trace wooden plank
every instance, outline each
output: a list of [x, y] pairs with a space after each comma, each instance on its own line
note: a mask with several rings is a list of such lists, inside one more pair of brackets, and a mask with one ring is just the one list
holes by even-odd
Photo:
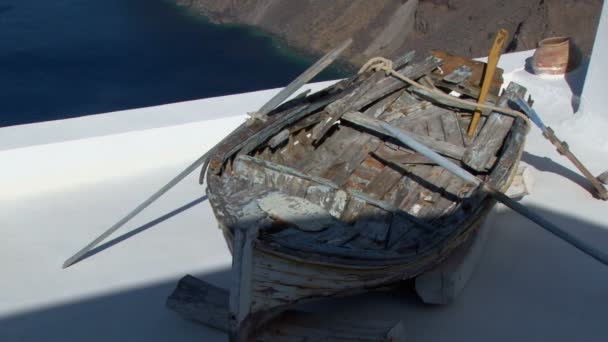
[[[285, 174], [290, 175], [319, 184], [328, 186], [337, 190], [341, 188], [332, 181], [323, 178], [305, 174], [295, 169], [273, 163], [250, 156], [242, 155], [237, 158], [237, 162], [240, 161], [246, 163], [254, 163], [275, 171]], [[410, 220], [424, 228], [433, 229], [435, 228], [423, 221], [419, 220], [389, 203], [372, 197], [364, 193], [348, 189], [340, 189], [347, 192], [350, 196], [355, 197], [362, 201], [392, 213], [400, 215], [405, 219]]]
[[354, 165], [354, 169], [353, 169], [351, 174], [347, 177], [342, 185], [347, 188], [356, 190], [363, 191], [367, 188], [369, 184], [381, 171], [385, 165], [377, 159], [365, 154], [358, 164]]
[[[292, 165], [302, 159], [309, 155], [313, 151], [313, 147], [311, 145], [310, 134], [306, 130], [302, 130], [297, 133], [289, 137], [287, 144], [282, 147], [279, 151], [275, 151], [275, 154], [281, 155], [283, 162], [279, 164]], [[271, 161], [275, 162], [272, 158]]]
[[380, 144], [380, 140], [373, 137], [363, 137], [359, 136], [347, 149], [343, 151], [329, 169], [323, 173], [323, 176], [333, 181], [339, 186], [343, 185], [355, 169], [368, 157], [371, 152], [375, 151]]
[[[431, 54], [445, 61], [441, 67], [445, 75], [451, 74], [456, 69], [464, 65], [471, 69], [471, 76], [468, 80], [469, 85], [477, 87], [481, 87], [482, 82], [485, 69], [486, 63], [450, 54], [443, 51], [436, 50], [432, 50]], [[503, 69], [498, 68], [493, 79], [492, 87], [489, 94], [498, 95], [503, 82]]]
[[[387, 122], [391, 122], [408, 114], [412, 109], [420, 107], [420, 102], [411, 95], [408, 91], [405, 90], [400, 92], [400, 96], [389, 106], [385, 110], [384, 112], [379, 115], [374, 117]], [[366, 114], [365, 112], [366, 116], [371, 116]]]
[[[435, 83], [436, 86], [440, 88], [450, 90], [469, 97], [475, 99], [479, 97], [481, 89], [479, 87], [473, 86], [466, 84], [454, 84], [446, 82], [438, 79]], [[486, 100], [491, 103], [496, 103], [498, 100], [498, 96], [491, 94], [487, 94]]]
[[[329, 172], [329, 170], [338, 168], [336, 163], [344, 163], [344, 155], [354, 156], [361, 152], [360, 147], [367, 146], [373, 137], [363, 135], [358, 131], [349, 127], [335, 125], [334, 127], [336, 131], [324, 141], [318, 149], [307, 157], [303, 158], [294, 166], [310, 174], [318, 175], [322, 175]], [[392, 105], [398, 95], [392, 94], [380, 100], [365, 111], [365, 115], [380, 115], [385, 108]], [[365, 157], [361, 155], [358, 157], [353, 157], [360, 161]], [[344, 173], [349, 172], [346, 168]], [[337, 159], [343, 157], [341, 161]]]
[[335, 90], [336, 85], [330, 86], [328, 90], [314, 94], [306, 98], [306, 102], [302, 103], [297, 102], [295, 103], [289, 102], [286, 109], [279, 113], [269, 116], [266, 122], [257, 120], [249, 125], [243, 125], [238, 129], [224, 139], [218, 146], [212, 159], [209, 164], [209, 169], [216, 173], [220, 171], [225, 162], [239, 151], [243, 154], [249, 153], [260, 145], [265, 141], [279, 132], [284, 128], [316, 112], [330, 103], [341, 97], [353, 89], [358, 88], [360, 81], [356, 81], [344, 80], [349, 86], [343, 90]]
[[[454, 145], [450, 143], [432, 138], [427, 136], [411, 133], [414, 138], [440, 154], [457, 159], [461, 159], [465, 151], [463, 147]], [[342, 120], [349, 122], [353, 124], [367, 129], [384, 137], [391, 137], [380, 125], [380, 121], [369, 118], [363, 115], [359, 112], [352, 112], [344, 114]], [[404, 144], [398, 143], [402, 145]]]
[[[356, 100], [356, 102], [352, 107], [356, 109], [364, 107], [374, 101], [374, 100], [392, 93], [398, 90], [408, 87], [409, 85], [398, 79], [393, 77], [386, 77], [379, 82], [375, 88], [369, 91], [362, 97]], [[421, 62], [407, 66], [401, 70], [398, 70], [402, 75], [415, 80], [429, 73], [442, 65], [442, 60], [433, 56], [429, 56]]]
[[457, 146], [464, 146], [463, 132], [459, 122], [457, 114], [451, 111], [447, 111], [447, 112], [440, 116], [440, 118], [444, 133], [446, 141], [451, 143]]
[[455, 210], [457, 205], [461, 202], [463, 198], [469, 194], [472, 187], [460, 178], [456, 177], [450, 177], [445, 187], [441, 192], [441, 196], [436, 201], [436, 205], [429, 211], [426, 214], [428, 218], [431, 222], [435, 222], [450, 214]]
[[431, 216], [438, 211], [442, 212], [446, 208], [438, 208], [439, 205], [444, 205], [447, 203], [439, 201], [445, 192], [445, 189], [454, 177], [450, 172], [439, 166], [435, 166], [433, 170], [438, 172], [432, 174], [432, 176], [426, 180], [432, 187], [426, 189], [421, 192], [421, 195], [416, 203], [412, 207], [417, 209], [407, 210], [413, 214], [415, 210], [415, 215], [430, 222], [435, 217]]
[[[353, 322], [340, 317], [332, 316], [325, 313], [309, 313], [298, 311], [286, 311], [270, 322], [262, 329], [257, 329], [248, 340], [282, 342], [311, 341], [389, 341], [397, 342], [405, 340], [405, 333], [402, 324], [398, 321], [383, 321], [369, 320]], [[228, 291], [212, 285], [197, 278], [187, 275], [180, 280], [176, 288], [167, 300], [167, 306], [184, 318], [228, 333], [228, 307], [229, 295]]]
[[[497, 112], [492, 112], [474, 142], [467, 148], [463, 157], [463, 163], [473, 169], [479, 171], [484, 170], [490, 161], [502, 146], [505, 138], [510, 130], [514, 120], [513, 117]], [[527, 90], [523, 87], [514, 82], [511, 82], [499, 100], [498, 106], [507, 107], [510, 98], [520, 97], [524, 97]]]
[[244, 336], [248, 336], [250, 332], [245, 321], [249, 318], [252, 302], [251, 293], [251, 289], [253, 241], [257, 236], [258, 231], [257, 227], [253, 226], [245, 231], [238, 228], [234, 230], [233, 255], [231, 274], [230, 293], [228, 305], [229, 315], [228, 327], [229, 329], [229, 339], [237, 341], [245, 340]]
[[[421, 101], [415, 106], [410, 107], [405, 114], [405, 116], [394, 122], [391, 124], [401, 127], [408, 127], [416, 124], [422, 121], [429, 120], [436, 117], [442, 116], [451, 111], [433, 105], [427, 101]], [[384, 121], [390, 122], [388, 119]]]
[[[393, 220], [392, 215], [387, 215], [387, 212], [379, 209], [367, 206], [359, 214], [359, 218], [355, 225], [354, 230], [360, 231], [360, 236], [366, 240], [361, 244], [357, 244], [357, 240], [353, 241], [353, 245], [361, 247], [365, 246], [369, 246], [373, 248], [384, 248], [387, 244], [391, 226]], [[382, 199], [386, 193], [392, 189], [403, 176], [403, 174], [389, 166], [385, 166], [367, 186], [365, 192], [369, 195], [375, 198]]]
[[375, 72], [370, 78], [365, 81], [357, 88], [343, 97], [328, 105], [325, 109], [326, 115], [322, 119], [320, 123], [314, 127], [312, 134], [313, 140], [318, 141], [322, 139], [329, 130], [341, 117], [344, 113], [353, 109], [354, 108], [361, 108], [356, 105], [356, 100], [364, 97], [368, 91], [377, 86], [379, 80], [381, 80], [384, 76], [382, 72]]
[[468, 110], [474, 111], [476, 107], [477, 109], [477, 104], [472, 101], [465, 103], [458, 101], [455, 96], [453, 100], [447, 97], [439, 96], [433, 91], [424, 88], [417, 87], [411, 88], [411, 92], [433, 103], [437, 103], [446, 106]]
[[455, 84], [459, 84], [465, 82], [466, 82], [471, 78], [472, 74], [472, 70], [469, 66], [465, 65], [461, 65], [450, 73], [443, 77], [443, 80], [450, 83]]
[[[368, 154], [376, 149], [379, 144], [379, 140], [373, 136], [364, 134], [350, 127], [342, 125], [338, 129], [338, 134], [327, 139], [317, 152], [322, 157], [312, 157], [310, 161], [302, 161], [309, 165], [304, 169], [310, 174], [321, 175], [324, 177], [331, 179], [339, 185], [343, 184], [358, 165], [367, 158]], [[364, 115], [373, 117], [382, 115], [387, 108], [392, 108], [400, 106], [400, 100], [403, 93], [398, 91], [394, 94], [388, 96], [380, 100], [366, 109]]]
[[369, 107], [365, 112], [366, 115], [372, 117], [377, 118], [390, 108], [391, 108], [394, 102], [398, 99], [404, 94], [404, 90], [400, 90], [382, 99]]
[[[348, 149], [354, 144], [361, 144], [360, 132], [352, 128], [341, 125], [337, 125], [332, 129], [335, 130], [325, 137], [325, 141], [319, 146], [313, 146], [314, 151], [294, 164], [294, 167], [312, 175], [321, 175], [334, 165], [335, 161]], [[312, 139], [311, 135], [311, 144], [313, 144]]]
[[[345, 152], [340, 153], [340, 158], [324, 173], [324, 177], [331, 179], [339, 185], [348, 183], [350, 187], [362, 190], [370, 179], [366, 180], [358, 175], [364, 170], [354, 171], [362, 164], [365, 159], [369, 160], [370, 153], [374, 153], [380, 145], [380, 140], [371, 135], [359, 135], [352, 144], [351, 143]], [[383, 104], [379, 109], [374, 104], [367, 109], [362, 115], [366, 117], [379, 117], [387, 121], [387, 115], [394, 113], [401, 115], [400, 111], [418, 102], [405, 91], [400, 91], [396, 97], [390, 96], [378, 102]]]
[[[426, 182], [429, 186], [424, 189], [420, 189], [420, 193], [416, 202], [412, 204], [411, 209], [404, 207], [407, 211], [416, 216], [423, 219], [428, 219], [427, 214], [429, 212], [436, 206], [442, 190], [452, 177], [452, 175], [441, 166], [433, 166], [429, 177], [425, 179]], [[445, 136], [442, 123], [440, 119], [435, 117], [426, 121], [428, 125], [429, 136], [438, 140], [445, 140]]]
[[397, 70], [401, 69], [411, 62], [414, 58], [416, 53], [413, 49], [412, 51], [408, 51], [407, 53], [400, 57], [396, 58], [393, 62], [393, 67]]
[[269, 140], [268, 145], [273, 148], [275, 148], [280, 145], [284, 142], [288, 140], [290, 135], [290, 130], [288, 129], [284, 129], [276, 135]]
[[166, 304], [168, 308], [178, 313], [182, 318], [198, 322], [210, 327], [226, 332], [228, 332], [228, 321], [229, 315], [228, 308], [229, 294], [227, 290], [212, 285], [190, 275], [185, 275], [178, 283], [176, 288], [167, 299]]

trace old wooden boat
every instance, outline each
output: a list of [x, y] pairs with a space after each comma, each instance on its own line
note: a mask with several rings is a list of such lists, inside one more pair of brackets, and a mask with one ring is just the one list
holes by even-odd
[[[529, 127], [525, 120], [498, 112], [487, 112], [472, 139], [465, 134], [473, 113], [470, 107], [435, 96], [437, 92], [459, 91], [461, 99], [478, 95], [482, 64], [445, 54], [435, 54], [414, 64], [410, 53], [393, 63], [399, 73], [423, 84], [427, 88], [413, 87], [381, 71], [365, 71], [317, 93], [297, 97], [262, 117], [253, 118], [222, 141], [216, 148], [208, 164], [203, 167], [202, 177], [206, 174], [209, 200], [233, 256], [232, 279], [229, 308], [231, 340], [246, 340], [252, 331], [281, 311], [297, 303], [327, 297], [347, 295], [393, 284], [415, 276], [439, 263], [468, 238], [496, 202], [483, 191], [462, 180], [387, 134], [378, 124], [385, 122], [408, 132], [419, 141], [499, 189], [507, 189], [515, 172]], [[525, 96], [526, 89], [513, 83], [498, 97], [501, 77], [499, 72], [491, 101], [498, 106], [507, 106], [510, 98]]]

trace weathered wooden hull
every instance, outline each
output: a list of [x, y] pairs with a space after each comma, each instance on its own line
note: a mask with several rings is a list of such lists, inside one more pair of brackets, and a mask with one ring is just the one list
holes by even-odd
[[[234, 133], [218, 150], [211, 161], [207, 178], [209, 199], [233, 256], [233, 285], [231, 290], [232, 340], [246, 340], [249, 332], [294, 304], [329, 297], [343, 296], [388, 286], [413, 277], [438, 264], [465, 241], [482, 221], [496, 202], [480, 188], [474, 189], [445, 170], [390, 139], [378, 126], [380, 121], [389, 122], [408, 131], [437, 152], [467, 166], [495, 188], [506, 190], [515, 174], [528, 129], [526, 121], [495, 113], [487, 117], [473, 140], [465, 139], [461, 125], [471, 118], [457, 114], [441, 104], [432, 104], [403, 89], [403, 84], [376, 72], [345, 81], [306, 102], [299, 100], [288, 104], [265, 122], [253, 122]], [[417, 79], [437, 67], [437, 59], [431, 58], [402, 72]], [[508, 96], [521, 96], [526, 90], [513, 84], [500, 99], [498, 105], [507, 105]], [[294, 215], [294, 202], [310, 209], [309, 217]]]

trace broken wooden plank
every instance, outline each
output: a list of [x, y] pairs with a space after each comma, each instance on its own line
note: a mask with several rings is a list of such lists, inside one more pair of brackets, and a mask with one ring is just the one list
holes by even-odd
[[286, 109], [282, 112], [269, 116], [266, 122], [258, 120], [249, 125], [243, 125], [232, 134], [224, 139], [218, 146], [213, 158], [208, 165], [210, 169], [217, 173], [221, 170], [222, 165], [230, 158], [234, 156], [237, 152], [248, 153], [273, 136], [284, 128], [316, 112], [344, 95], [344, 92], [348, 93], [351, 89], [355, 89], [359, 86], [359, 82], [350, 82], [347, 88], [339, 91], [323, 92], [317, 96], [317, 94], [307, 97], [305, 103], [297, 104]]
[[457, 114], [451, 111], [447, 111], [445, 114], [440, 116], [440, 118], [445, 136], [445, 140], [457, 146], [464, 146], [464, 139], [462, 133], [462, 128], [460, 125]]
[[390, 108], [395, 101], [397, 101], [404, 92], [403, 89], [402, 91], [398, 91], [392, 94], [387, 96], [381, 100], [376, 103], [372, 105], [367, 109], [366, 108], [365, 114], [372, 117], [377, 118], [384, 113], [388, 109]]
[[318, 125], [314, 127], [312, 135], [314, 141], [318, 141], [324, 137], [331, 127], [346, 112], [355, 108], [359, 109], [356, 105], [356, 100], [362, 97], [370, 90], [376, 87], [380, 79], [384, 77], [383, 72], [375, 72], [372, 76], [365, 81], [357, 88], [343, 97], [328, 105], [325, 109], [326, 114]]
[[[353, 229], [360, 231], [360, 236], [366, 239], [372, 243], [372, 247], [381, 248], [385, 248], [388, 242], [390, 231], [392, 216], [376, 208], [372, 208], [368, 206], [359, 213], [359, 217]], [[382, 199], [386, 193], [390, 191], [403, 176], [402, 173], [387, 165], [370, 181], [365, 190], [366, 193], [375, 198]], [[367, 247], [368, 242], [358, 245], [356, 239], [352, 245], [363, 247]]]
[[356, 168], [380, 145], [380, 140], [375, 137], [365, 136], [359, 136], [354, 139], [353, 143], [348, 146], [322, 175], [323, 176], [331, 180], [339, 186], [343, 185]]
[[[454, 55], [438, 50], [432, 50], [431, 54], [436, 57], [441, 59], [444, 61], [441, 67], [443, 74], [448, 75], [458, 68], [464, 65], [470, 68], [472, 72], [469, 78], [468, 84], [475, 87], [481, 87], [483, 76], [485, 71], [486, 63]], [[498, 67], [494, 76], [492, 85], [490, 89], [490, 93], [496, 96], [498, 95], [503, 82], [503, 70]]]
[[[393, 124], [397, 124], [401, 127], [406, 127], [436, 117], [444, 115], [450, 111], [434, 105], [427, 101], [420, 101], [416, 106], [408, 107], [406, 112], [404, 113], [404, 117], [399, 118], [397, 122], [393, 122]], [[384, 120], [382, 121], [390, 122], [395, 120]]]
[[[475, 99], [479, 97], [481, 89], [479, 87], [473, 86], [466, 84], [454, 84], [440, 80], [438, 80], [434, 83], [437, 87], [447, 89], [451, 91], [454, 91], [462, 95]], [[487, 94], [486, 100], [490, 103], [496, 103], [498, 100], [498, 96], [491, 94]]]
[[288, 140], [290, 135], [290, 130], [288, 129], [284, 129], [276, 135], [269, 140], [268, 145], [273, 148], [275, 148], [280, 145], [284, 142]]
[[393, 61], [393, 67], [397, 70], [401, 69], [411, 62], [414, 58], [416, 53], [415, 50], [413, 50], [408, 52], [402, 56], [397, 58]]
[[[295, 169], [256, 158], [250, 156], [242, 155], [237, 158], [237, 160], [246, 163], [255, 163], [271, 170], [290, 175], [319, 184], [325, 185], [337, 190], [341, 188], [331, 181], [323, 178], [305, 174]], [[435, 228], [427, 223], [412, 216], [391, 204], [381, 200], [376, 199], [364, 193], [348, 189], [340, 189], [345, 191], [352, 196], [357, 198], [367, 203], [395, 214], [401, 215], [405, 218], [425, 228], [433, 230]]]
[[[263, 329], [259, 329], [247, 340], [264, 342], [327, 341], [381, 341], [392, 342], [405, 341], [405, 332], [403, 328], [403, 324], [398, 321], [383, 321], [369, 320], [352, 322], [341, 317], [330, 316], [326, 313], [314, 313], [298, 311], [286, 311], [270, 322]], [[228, 308], [229, 294], [227, 290], [217, 287], [192, 276], [188, 275], [179, 280], [176, 288], [168, 298], [166, 304], [169, 308], [184, 318], [228, 333]]]
[[[472, 101], [463, 102], [458, 100], [455, 96], [453, 100], [448, 97], [438, 95], [437, 93], [431, 90], [419, 87], [415, 87], [411, 88], [412, 93], [413, 93], [431, 102], [440, 104], [446, 106], [473, 111], [477, 108], [477, 104]], [[491, 102], [486, 104], [492, 104]]]
[[[374, 100], [401, 89], [408, 87], [410, 85], [394, 77], [386, 77], [379, 82], [375, 88], [367, 92], [366, 95], [356, 100], [356, 102], [352, 107], [357, 109], [365, 106], [373, 102]], [[415, 80], [429, 73], [443, 64], [442, 60], [433, 56], [429, 56], [421, 62], [407, 66], [401, 70], [397, 70], [404, 76]]]
[[461, 65], [450, 73], [443, 77], [443, 80], [450, 83], [455, 84], [459, 84], [468, 81], [472, 75], [472, 70], [469, 66], [465, 65]]
[[[426, 136], [411, 133], [414, 137], [440, 154], [457, 159], [461, 159], [465, 150], [462, 146], [457, 146], [447, 142], [439, 140]], [[351, 112], [343, 115], [342, 120], [346, 121], [361, 127], [365, 128], [381, 135], [384, 137], [392, 137], [380, 125], [381, 121], [370, 118], [363, 115], [359, 112]]]
[[342, 156], [353, 144], [360, 144], [359, 138], [360, 133], [353, 128], [341, 125], [335, 125], [332, 132], [326, 136], [325, 141], [319, 146], [315, 146], [311, 141], [314, 153], [311, 153], [294, 164], [294, 168], [301, 170], [306, 173], [311, 175], [320, 176], [324, 174], [328, 170], [332, 168], [336, 160]]
[[[468, 146], [462, 159], [464, 164], [475, 170], [480, 171], [484, 170], [492, 158], [495, 157], [502, 145], [506, 136], [510, 130], [514, 120], [515, 119], [511, 116], [496, 112], [492, 112], [486, 121], [483, 127], [472, 144]], [[514, 82], [511, 82], [499, 100], [498, 106], [507, 107], [510, 98], [524, 97], [527, 90], [523, 87]]]

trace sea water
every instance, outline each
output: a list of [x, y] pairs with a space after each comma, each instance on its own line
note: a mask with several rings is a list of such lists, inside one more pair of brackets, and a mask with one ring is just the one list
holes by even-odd
[[[314, 59], [292, 51], [254, 29], [235, 25], [218, 25], [175, 5], [169, 0], [0, 0], [0, 127], [19, 124], [59, 119], [237, 93], [284, 86], [313, 63]], [[342, 73], [334, 68], [323, 73], [317, 80], [341, 78]]]

